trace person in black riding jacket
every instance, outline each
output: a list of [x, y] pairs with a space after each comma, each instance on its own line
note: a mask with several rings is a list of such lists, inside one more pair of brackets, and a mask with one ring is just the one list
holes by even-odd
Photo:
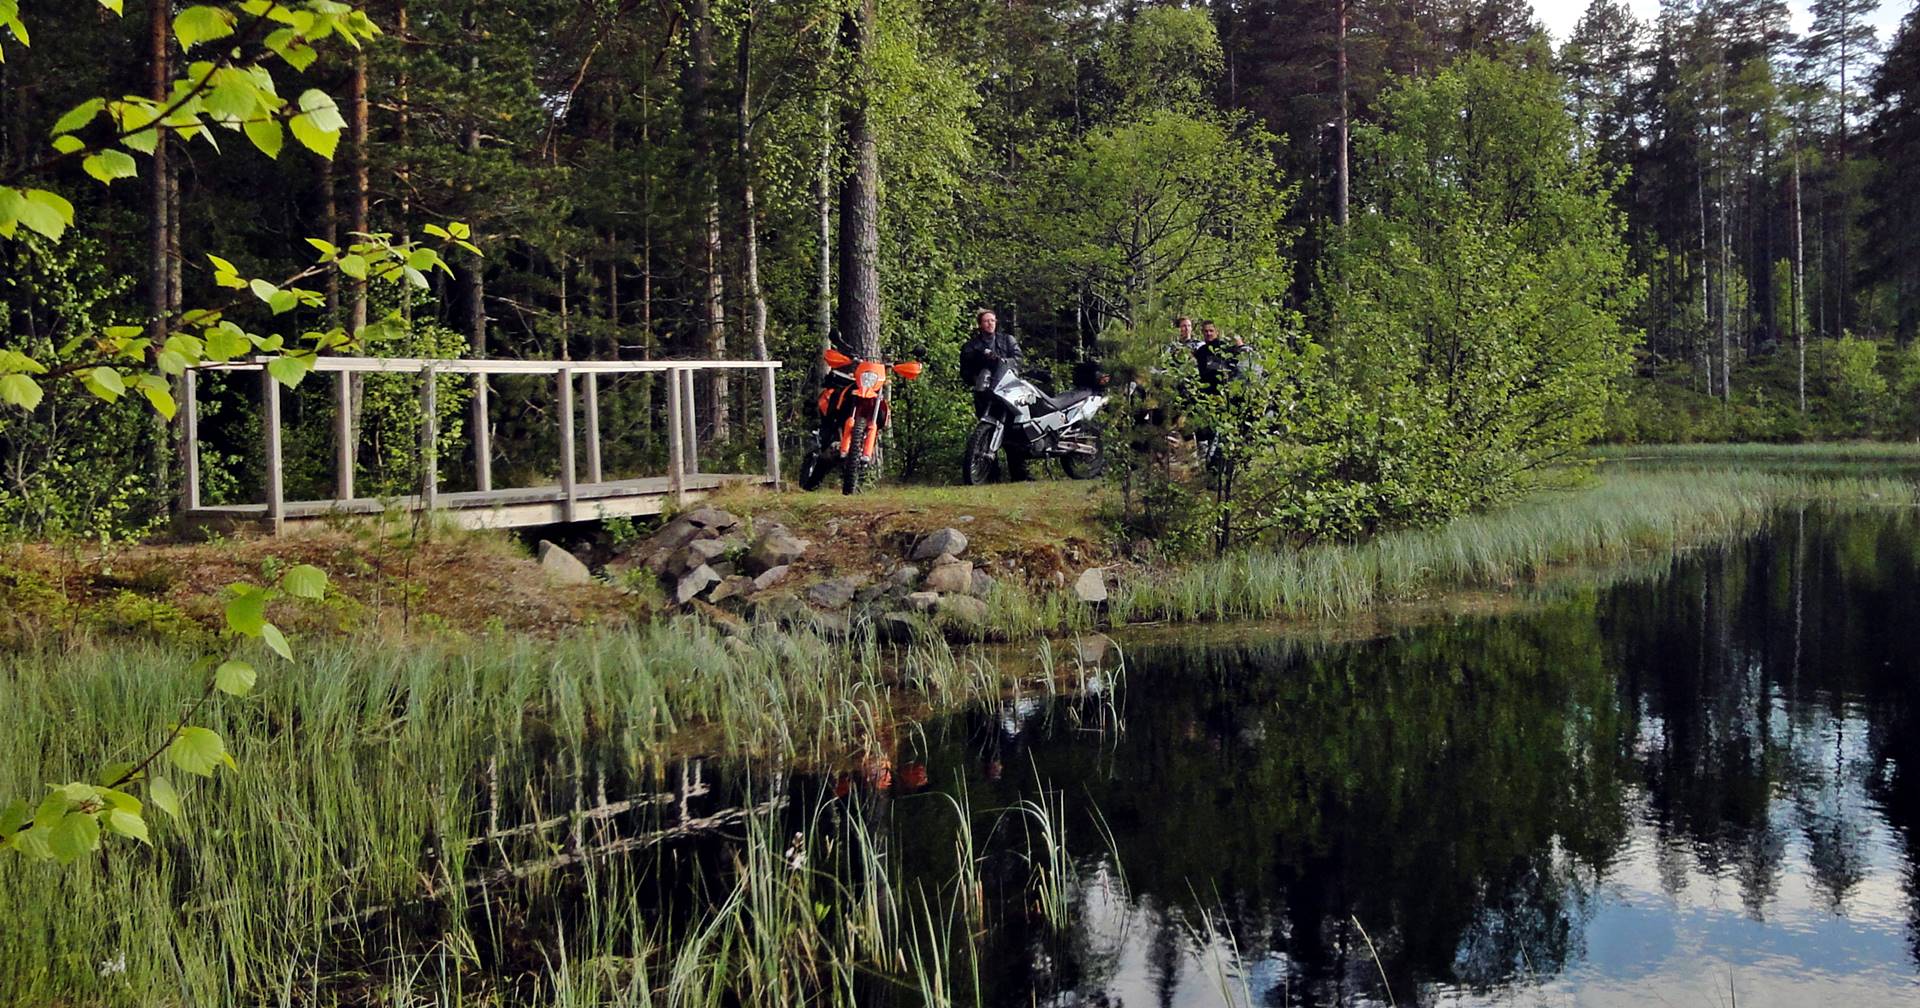
[[1216, 324], [1206, 320], [1202, 325], [1202, 340], [1192, 349], [1205, 391], [1214, 392], [1245, 373], [1249, 348], [1243, 339], [1236, 337], [1231, 340], [1222, 337]]
[[974, 393], [975, 413], [983, 412], [990, 401], [990, 389], [984, 387], [991, 379], [995, 365], [1002, 362], [1017, 366], [1021, 356], [1021, 350], [1017, 341], [1011, 334], [999, 331], [997, 327], [997, 316], [990, 310], [981, 310], [976, 317], [976, 328], [960, 350], [960, 371], [962, 379]]

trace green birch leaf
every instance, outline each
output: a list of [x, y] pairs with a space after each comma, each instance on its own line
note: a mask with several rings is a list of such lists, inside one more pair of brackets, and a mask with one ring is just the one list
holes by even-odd
[[235, 633], [251, 637], [258, 637], [266, 623], [265, 610], [270, 597], [265, 590], [256, 586], [241, 586], [227, 603], [225, 609], [225, 617], [228, 628]]
[[289, 387], [296, 387], [311, 369], [312, 364], [310, 358], [299, 356], [280, 356], [268, 362], [267, 369], [276, 380]]
[[109, 149], [94, 153], [83, 160], [83, 168], [90, 176], [103, 183], [109, 184], [118, 179], [136, 177], [138, 173], [137, 164], [131, 155], [116, 149]]
[[187, 8], [174, 18], [173, 31], [183, 51], [192, 49], [197, 44], [230, 36], [233, 32], [233, 15], [224, 9], [203, 5], [197, 5]]
[[168, 755], [171, 762], [182, 771], [204, 777], [211, 776], [214, 769], [221, 763], [229, 760], [223, 739], [216, 733], [204, 727], [189, 726], [182, 729], [169, 746]]
[[281, 580], [281, 586], [288, 594], [302, 599], [317, 600], [324, 596], [328, 582], [328, 575], [318, 567], [308, 564], [299, 564], [286, 571]]
[[251, 692], [257, 681], [257, 673], [253, 666], [245, 662], [235, 660], [223, 663], [215, 671], [215, 685], [221, 691], [234, 696], [246, 696]]
[[161, 777], [152, 777], [148, 784], [148, 797], [152, 804], [165, 812], [177, 822], [185, 821], [178, 793], [168, 779]]
[[100, 817], [109, 831], [134, 839], [151, 847], [151, 841], [147, 824], [143, 817], [137, 813], [114, 807], [106, 812]]
[[55, 824], [48, 837], [49, 846], [55, 859], [63, 864], [68, 864], [98, 847], [100, 839], [100, 825], [94, 815], [80, 812], [69, 812]]
[[284, 146], [285, 132], [280, 122], [273, 119], [254, 119], [246, 122], [244, 128], [246, 135], [261, 152], [273, 159], [278, 158]]
[[293, 657], [289, 643], [277, 626], [270, 623], [264, 625], [261, 636], [270, 648], [284, 659], [291, 661]]
[[25, 374], [0, 374], [0, 402], [30, 411], [36, 408], [42, 400], [44, 393], [37, 381]]

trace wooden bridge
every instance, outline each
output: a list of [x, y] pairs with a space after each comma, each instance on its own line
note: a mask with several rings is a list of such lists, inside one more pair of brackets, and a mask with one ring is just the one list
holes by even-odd
[[[187, 370], [181, 411], [184, 425], [183, 519], [189, 526], [259, 526], [278, 535], [290, 525], [323, 521], [335, 516], [379, 513], [392, 509], [440, 512], [464, 528], [513, 527], [660, 513], [668, 504], [680, 505], [732, 484], [778, 485], [780, 461], [774, 374], [779, 362], [692, 360], [642, 361], [528, 361], [522, 360], [318, 357], [311, 371], [333, 376], [334, 490], [332, 498], [288, 500], [286, 488], [281, 385], [269, 374], [270, 357]], [[258, 372], [263, 441], [264, 501], [207, 505], [203, 499], [200, 434], [199, 380], [209, 372]], [[418, 492], [395, 498], [362, 497], [354, 492], [358, 452], [354, 376], [372, 374], [417, 375], [422, 422], [418, 434], [421, 468]], [[490, 417], [491, 378], [528, 375], [553, 378], [558, 432], [557, 485], [494, 487]], [[758, 473], [708, 473], [701, 471], [694, 377], [700, 373], [758, 373], [766, 471]], [[666, 386], [666, 472], [609, 479], [604, 469], [600, 402], [601, 378], [651, 373]], [[441, 375], [471, 376], [471, 490], [443, 491], [436, 396]], [[584, 475], [579, 471], [584, 444]]]

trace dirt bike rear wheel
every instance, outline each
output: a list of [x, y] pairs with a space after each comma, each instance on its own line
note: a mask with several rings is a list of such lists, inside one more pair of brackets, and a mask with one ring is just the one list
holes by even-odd
[[824, 482], [831, 468], [830, 460], [825, 457], [821, 449], [816, 448], [808, 452], [803, 461], [797, 477], [797, 482], [802, 490], [811, 491], [818, 489]]

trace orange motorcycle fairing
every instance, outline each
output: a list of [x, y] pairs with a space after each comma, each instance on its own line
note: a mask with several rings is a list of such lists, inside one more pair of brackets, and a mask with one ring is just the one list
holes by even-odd
[[900, 362], [893, 366], [893, 371], [903, 379], [910, 381], [917, 379], [921, 375], [923, 366], [920, 362]]
[[852, 432], [855, 418], [854, 414], [850, 413], [843, 425], [839, 440], [839, 450], [842, 457], [847, 455], [851, 446], [852, 438]]
[[823, 353], [823, 360], [833, 369], [841, 369], [854, 362], [851, 358], [834, 348], [828, 348]]

